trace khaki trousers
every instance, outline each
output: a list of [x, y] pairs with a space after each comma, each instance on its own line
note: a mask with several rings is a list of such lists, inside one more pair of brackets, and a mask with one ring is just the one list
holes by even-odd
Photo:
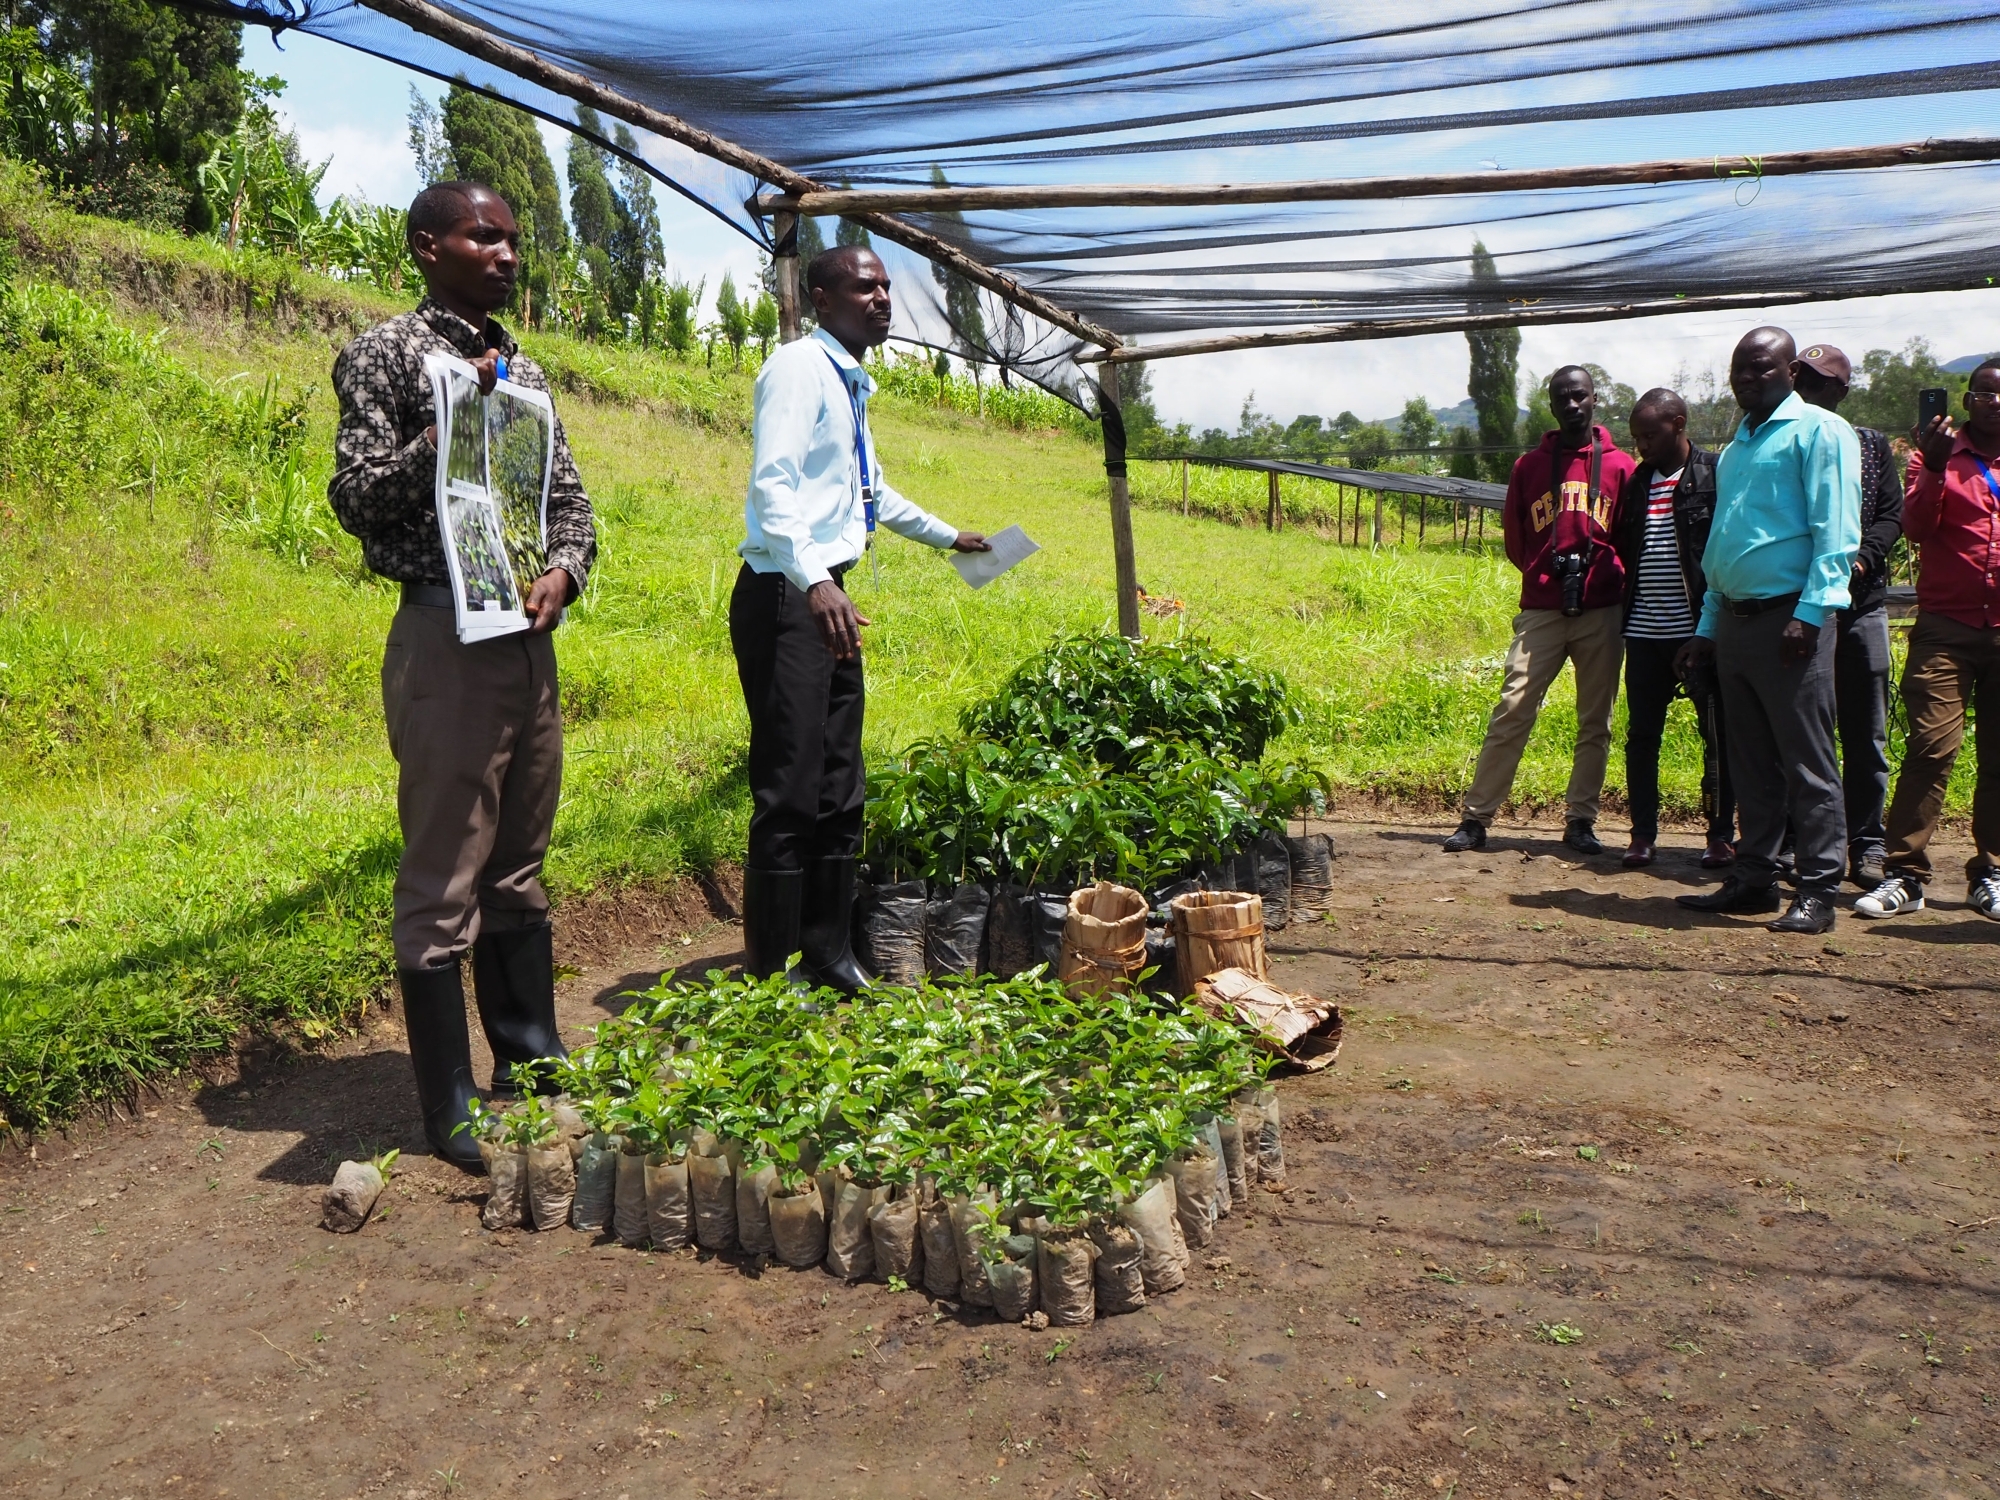
[[1929, 882], [1932, 871], [1926, 848], [1936, 829], [1950, 776], [1963, 742], [1968, 706], [1977, 717], [1977, 772], [1973, 808], [1974, 855], [1966, 864], [1969, 882], [2000, 865], [2000, 629], [1974, 627], [1940, 615], [1920, 612], [1911, 631], [1901, 690], [1909, 718], [1907, 742], [1886, 824], [1885, 869]]
[[561, 789], [562, 737], [555, 656], [551, 635], [522, 633], [469, 645], [458, 642], [453, 609], [404, 604], [393, 619], [383, 659], [382, 692], [391, 750], [399, 765], [398, 813], [405, 844], [394, 890], [393, 944], [399, 969], [439, 968], [469, 949], [481, 931], [535, 927], [546, 921], [549, 905], [540, 877]]
[[1595, 821], [1608, 760], [1623, 648], [1621, 607], [1590, 609], [1572, 619], [1555, 610], [1524, 610], [1515, 617], [1513, 640], [1507, 653], [1501, 698], [1493, 711], [1464, 806], [1464, 817], [1489, 826], [1511, 791], [1518, 764], [1546, 694], [1567, 660], [1575, 664], [1578, 729], [1566, 801], [1568, 818]]

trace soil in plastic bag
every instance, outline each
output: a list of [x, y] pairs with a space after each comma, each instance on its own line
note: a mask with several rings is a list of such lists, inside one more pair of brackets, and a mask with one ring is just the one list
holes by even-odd
[[900, 1278], [907, 1286], [921, 1283], [924, 1264], [925, 1247], [919, 1231], [919, 1204], [912, 1188], [898, 1188], [894, 1197], [876, 1203], [869, 1211], [868, 1223], [873, 1246], [873, 1275], [886, 1283], [891, 1277]]
[[1035, 965], [1034, 948], [1028, 907], [1029, 891], [1015, 882], [1001, 882], [994, 889], [990, 900], [985, 937], [985, 969], [1000, 979], [1012, 978]]
[[980, 1209], [981, 1202], [990, 1206], [994, 1196], [989, 1192], [980, 1200], [970, 1199], [962, 1195], [952, 1201], [949, 1212], [960, 1276], [960, 1298], [964, 1305], [972, 1307], [992, 1307], [993, 1299], [986, 1261], [978, 1251], [983, 1235], [984, 1217]]
[[1224, 1164], [1231, 1198], [1237, 1203], [1247, 1204], [1249, 1195], [1249, 1180], [1245, 1172], [1245, 1157], [1243, 1131], [1240, 1120], [1233, 1116], [1218, 1117], [1217, 1123]]
[[737, 1247], [737, 1228], [734, 1171], [727, 1155], [697, 1155], [691, 1150], [686, 1160], [693, 1209], [695, 1237], [700, 1248], [715, 1253], [725, 1253]]
[[857, 905], [857, 932], [863, 965], [884, 982], [899, 985], [915, 985], [924, 977], [927, 900], [924, 881], [863, 885]]
[[1081, 1228], [1044, 1234], [1038, 1242], [1038, 1252], [1041, 1308], [1052, 1327], [1082, 1327], [1095, 1321], [1096, 1311], [1094, 1265], [1099, 1251], [1091, 1239]]
[[986, 1262], [995, 1314], [1004, 1322], [1021, 1322], [1037, 1309], [1037, 1290], [1036, 1240], [1033, 1236], [1018, 1234], [1006, 1238], [1001, 1244], [1002, 1258]]
[[1285, 928], [1289, 919], [1291, 896], [1291, 878], [1290, 855], [1285, 837], [1277, 834], [1268, 834], [1257, 841], [1251, 851], [1256, 864], [1256, 884], [1248, 888], [1257, 891], [1263, 899], [1264, 919], [1267, 931]]
[[773, 1192], [768, 1199], [768, 1215], [777, 1257], [786, 1266], [801, 1269], [818, 1265], [825, 1256], [827, 1240], [825, 1208], [817, 1184], [809, 1181], [799, 1193]]
[[1071, 887], [1039, 886], [1033, 892], [1028, 903], [1029, 922], [1034, 963], [1046, 965], [1051, 973], [1055, 972], [1061, 960], [1063, 937], [1068, 918]]
[[1146, 934], [1145, 966], [1156, 971], [1145, 986], [1151, 993], [1174, 998], [1178, 976], [1178, 966], [1176, 942], [1171, 930], [1163, 927], [1148, 927]]
[[1259, 1085], [1240, 1090], [1231, 1102], [1241, 1135], [1241, 1156], [1246, 1186], [1254, 1187], [1259, 1179], [1258, 1151], [1261, 1132], [1263, 1113], [1256, 1101], [1261, 1089]]
[[648, 1207], [645, 1183], [645, 1157], [642, 1151], [621, 1149], [616, 1162], [612, 1227], [619, 1244], [632, 1247], [642, 1244], [648, 1239]]
[[772, 1255], [776, 1249], [768, 1208], [768, 1200], [777, 1183], [778, 1175], [775, 1165], [767, 1162], [753, 1169], [747, 1165], [738, 1172], [735, 1183], [738, 1246], [745, 1255]]
[[869, 1214], [874, 1207], [887, 1199], [889, 1189], [885, 1186], [865, 1187], [850, 1179], [841, 1179], [834, 1185], [832, 1209], [828, 1216], [828, 1242], [824, 1263], [829, 1273], [848, 1279], [868, 1277], [874, 1269], [874, 1253]]
[[1198, 1146], [1184, 1158], [1171, 1161], [1167, 1169], [1175, 1185], [1176, 1213], [1186, 1243], [1191, 1249], [1207, 1247], [1213, 1237], [1215, 1159], [1205, 1146]]
[[1219, 1119], [1211, 1116], [1202, 1128], [1202, 1138], [1215, 1160], [1215, 1216], [1218, 1220], [1228, 1217], [1233, 1205], [1220, 1129]]
[[1183, 1286], [1189, 1259], [1179, 1236], [1176, 1212], [1176, 1192], [1171, 1178], [1161, 1176], [1153, 1178], [1141, 1192], [1117, 1209], [1118, 1220], [1138, 1237], [1139, 1261], [1144, 1293], [1155, 1296]]
[[1094, 1272], [1096, 1312], [1106, 1316], [1139, 1310], [1146, 1305], [1141, 1246], [1136, 1233], [1126, 1225], [1100, 1217], [1090, 1223], [1089, 1234], [1096, 1251]]
[[1296, 921], [1321, 918], [1331, 909], [1333, 848], [1331, 836], [1322, 833], [1285, 838], [1291, 865], [1291, 918]]
[[579, 1143], [590, 1133], [576, 1104], [565, 1095], [552, 1101], [551, 1109], [560, 1138], [574, 1159], [578, 1153]]
[[560, 1227], [567, 1222], [573, 1204], [576, 1183], [575, 1168], [568, 1141], [560, 1137], [548, 1146], [531, 1148], [526, 1154], [527, 1196], [534, 1228], [539, 1231]]
[[481, 1214], [482, 1226], [489, 1230], [519, 1227], [525, 1222], [527, 1213], [527, 1182], [526, 1157], [522, 1152], [502, 1147], [490, 1142], [481, 1142], [479, 1148], [487, 1166], [489, 1178], [489, 1194]]
[[611, 1136], [600, 1134], [584, 1138], [576, 1162], [576, 1188], [571, 1210], [570, 1223], [574, 1229], [594, 1234], [604, 1232], [609, 1222], [615, 1197], [618, 1142]]
[[334, 1233], [353, 1233], [361, 1228], [383, 1190], [384, 1180], [379, 1170], [370, 1162], [343, 1161], [322, 1197], [322, 1226]]
[[1205, 862], [1200, 866], [1200, 875], [1205, 888], [1212, 891], [1233, 891], [1256, 892], [1257, 859], [1254, 850], [1241, 849], [1225, 853], [1217, 860]]
[[670, 1252], [685, 1248], [692, 1238], [692, 1216], [688, 1170], [685, 1156], [668, 1160], [648, 1157], [644, 1159], [644, 1184], [649, 1238], [655, 1251]]
[[1282, 1142], [1279, 1100], [1274, 1090], [1266, 1088], [1258, 1091], [1254, 1098], [1260, 1114], [1257, 1148], [1259, 1182], [1280, 1186], [1287, 1180]]
[[986, 928], [993, 894], [984, 886], [964, 882], [951, 887], [938, 882], [929, 898], [924, 939], [927, 971], [933, 976], [971, 976], [981, 972]]
[[938, 1299], [957, 1298], [960, 1286], [959, 1266], [949, 1204], [937, 1195], [934, 1188], [927, 1185], [918, 1202], [918, 1223], [924, 1252], [923, 1271], [923, 1288], [928, 1296]]

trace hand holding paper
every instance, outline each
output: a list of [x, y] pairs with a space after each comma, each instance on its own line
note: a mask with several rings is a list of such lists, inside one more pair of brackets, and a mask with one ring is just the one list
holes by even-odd
[[1019, 525], [1013, 525], [987, 539], [990, 550], [970, 553], [953, 552], [948, 558], [970, 587], [978, 590], [1041, 549], [1022, 530]]

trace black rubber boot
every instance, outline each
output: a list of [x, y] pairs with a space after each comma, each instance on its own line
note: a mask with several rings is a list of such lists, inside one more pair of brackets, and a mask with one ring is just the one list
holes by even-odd
[[823, 857], [808, 861], [802, 910], [800, 944], [807, 978], [851, 996], [875, 982], [852, 953], [852, 925], [857, 863], [853, 857]]
[[447, 966], [428, 970], [399, 970], [398, 975], [426, 1140], [440, 1158], [468, 1172], [484, 1172], [483, 1160], [470, 1130], [454, 1132], [454, 1127], [470, 1119], [468, 1106], [476, 1096], [471, 1064], [463, 987], [459, 964], [455, 960]]
[[[552, 928], [546, 922], [533, 927], [482, 933], [473, 948], [474, 983], [481, 1023], [494, 1057], [493, 1092], [509, 1096], [520, 1093], [511, 1071], [517, 1064], [537, 1064], [567, 1056], [555, 1018]], [[557, 1091], [552, 1068], [538, 1066], [532, 1092], [548, 1095]]]
[[749, 978], [766, 978], [787, 972], [791, 956], [800, 951], [801, 912], [805, 877], [803, 872], [746, 869], [744, 877], [743, 913], [745, 956], [744, 973]]

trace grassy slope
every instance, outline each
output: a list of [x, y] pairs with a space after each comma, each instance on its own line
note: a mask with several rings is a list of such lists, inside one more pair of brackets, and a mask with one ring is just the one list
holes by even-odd
[[[155, 338], [161, 374], [94, 415], [43, 395], [18, 410], [29, 446], [97, 455], [60, 499], [16, 463], [0, 483], [0, 1104], [15, 1124], [40, 1124], [231, 1040], [242, 1025], [286, 1021], [309, 1037], [346, 1024], [386, 980], [386, 900], [397, 844], [375, 673], [394, 596], [366, 578], [323, 505], [333, 411], [327, 372], [337, 342], [393, 305], [274, 266], [59, 214], [0, 177], [0, 228], [19, 245], [19, 277], [59, 279], [109, 298], [119, 321]], [[549, 875], [560, 898], [605, 882], [658, 880], [728, 859], [742, 836], [744, 721], [727, 644], [726, 614], [747, 464], [748, 376], [544, 340], [535, 349], [568, 388], [559, 405], [602, 519], [602, 561], [559, 641], [571, 727], [569, 773]], [[1295, 739], [1344, 784], [1442, 798], [1468, 775], [1505, 639], [1513, 584], [1503, 562], [1442, 552], [1365, 554], [1296, 530], [1274, 535], [1142, 508], [1134, 518], [1142, 580], [1153, 593], [1185, 599], [1189, 626], [1286, 671], [1311, 702], [1310, 721]], [[881, 585], [856, 575], [870, 630], [871, 755], [950, 727], [958, 707], [1057, 631], [1102, 628], [1112, 618], [1102, 469], [1090, 444], [884, 400], [875, 420], [890, 477], [910, 496], [967, 527], [1023, 522], [1045, 552], [981, 593], [967, 592], [939, 556], [888, 537], [881, 550]], [[311, 388], [303, 486], [321, 534], [304, 569], [278, 557], [269, 473], [221, 446], [174, 382], [203, 381], [219, 402], [271, 378], [291, 393]], [[1574, 719], [1561, 686], [1531, 744], [1519, 792], [1537, 800], [1559, 793]], [[1683, 724], [1668, 779], [1674, 803], [1693, 802], [1692, 729]], [[1141, 498], [1168, 499], [1164, 468], [1139, 467]]]

